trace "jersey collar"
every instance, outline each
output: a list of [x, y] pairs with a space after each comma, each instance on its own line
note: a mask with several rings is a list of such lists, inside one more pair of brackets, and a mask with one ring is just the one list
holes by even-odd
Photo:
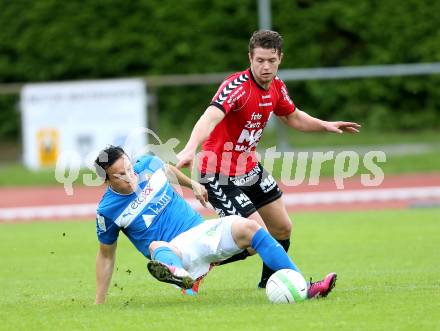
[[[253, 74], [250, 67], [249, 69], [248, 67], [247, 71], [248, 71], [250, 76], [252, 80], [257, 86], [260, 89], [266, 92], [270, 89], [270, 85], [268, 90], [267, 88], [267, 90], [260, 85], [255, 79]], [[271, 83], [272, 85], [272, 82]]]

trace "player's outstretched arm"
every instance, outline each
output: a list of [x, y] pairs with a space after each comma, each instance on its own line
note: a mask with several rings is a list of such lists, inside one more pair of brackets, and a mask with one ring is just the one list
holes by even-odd
[[185, 147], [182, 151], [177, 154], [178, 161], [176, 165], [177, 168], [188, 167], [192, 169], [193, 162], [198, 146], [206, 140], [212, 131], [216, 126], [226, 115], [218, 108], [214, 106], [209, 106], [204, 113], [199, 119], [195, 125], [192, 131], [190, 138], [187, 143]]
[[204, 186], [193, 180], [187, 176], [174, 166], [167, 164], [166, 166], [167, 176], [168, 180], [172, 183], [181, 185], [188, 188], [192, 189], [195, 196], [204, 207], [207, 207], [208, 197], [208, 193]]
[[292, 113], [286, 116], [280, 116], [281, 121], [288, 126], [300, 131], [307, 132], [320, 131], [324, 131], [338, 133], [348, 132], [351, 133], [358, 133], [361, 126], [357, 123], [353, 122], [335, 121], [334, 122], [324, 121], [309, 115], [305, 112], [300, 110], [301, 109], [296, 108], [295, 112]]
[[111, 279], [114, 267], [116, 254], [116, 243], [111, 245], [107, 245], [100, 243], [100, 244], [96, 260], [96, 294], [95, 303], [100, 304], [104, 303], [108, 289]]

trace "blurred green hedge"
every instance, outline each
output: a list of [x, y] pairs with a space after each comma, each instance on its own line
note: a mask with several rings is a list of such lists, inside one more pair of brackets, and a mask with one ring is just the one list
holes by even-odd
[[[244, 69], [247, 65], [247, 45], [250, 35], [258, 26], [256, 0], [228, 1], [175, 0], [101, 1], [90, 0], [63, 2], [59, 0], [0, 2], [0, 82], [26, 82], [184, 73], [230, 72]], [[272, 27], [282, 33], [285, 40], [285, 54], [283, 68], [304, 68], [308, 67], [427, 62], [440, 61], [440, 1], [418, 0], [365, 0], [356, 2], [343, 0], [272, 0]], [[354, 80], [297, 82], [288, 85], [291, 93], [298, 106], [316, 116], [328, 119], [353, 119], [376, 129], [408, 130], [440, 128], [440, 75], [432, 76], [385, 78]], [[210, 100], [217, 86], [166, 88], [160, 89], [160, 121], [172, 129], [181, 130], [182, 124], [191, 127]], [[16, 138], [19, 132], [15, 100], [0, 98], [0, 138]]]

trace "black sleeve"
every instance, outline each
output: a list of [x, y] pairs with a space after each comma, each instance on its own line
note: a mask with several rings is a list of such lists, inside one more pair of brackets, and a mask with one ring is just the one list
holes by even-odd
[[210, 105], [214, 106], [219, 109], [224, 113], [226, 114], [226, 112], [223, 106], [220, 104], [216, 102], [211, 102]]

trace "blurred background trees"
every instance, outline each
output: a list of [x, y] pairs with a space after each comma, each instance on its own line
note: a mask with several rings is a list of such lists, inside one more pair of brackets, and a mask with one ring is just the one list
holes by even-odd
[[[173, 0], [167, 1], [152, 0], [124, 1], [108, 0], [100, 2], [89, 0], [65, 2], [55, 0], [0, 2], [0, 82], [32, 82], [125, 77], [185, 73], [231, 72], [247, 68], [247, 43], [252, 32], [258, 28], [256, 0], [230, 1]], [[403, 63], [440, 62], [440, 2], [425, 0], [368, 0], [355, 2], [343, 0], [322, 1], [316, 0], [272, 0], [272, 26], [285, 37], [285, 55], [282, 68], [302, 68]], [[440, 75], [432, 76], [381, 78], [354, 80], [297, 82], [288, 84], [290, 92], [299, 107], [320, 118], [356, 120], [373, 129], [380, 130], [440, 129]], [[159, 90], [159, 115], [161, 134], [169, 135], [184, 128], [189, 130], [208, 104], [217, 87], [213, 86], [163, 88]], [[19, 116], [17, 112], [17, 97], [1, 96], [0, 101], [0, 139], [17, 140], [19, 136]]]

